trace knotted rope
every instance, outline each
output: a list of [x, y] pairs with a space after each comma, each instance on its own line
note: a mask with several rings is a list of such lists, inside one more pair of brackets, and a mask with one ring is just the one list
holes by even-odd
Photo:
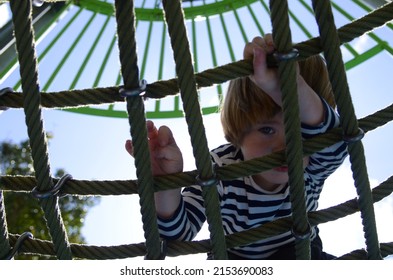
[[[13, 14], [13, 20], [15, 28], [15, 37], [19, 60], [24, 62], [20, 64], [20, 69], [24, 101], [23, 105], [25, 110], [26, 120], [32, 153], [33, 162], [37, 181], [38, 191], [43, 192], [48, 191], [54, 187], [50, 171], [46, 137], [42, 122], [40, 93], [38, 81], [38, 74], [34, 38], [31, 19], [31, 1], [13, 1], [9, 3]], [[65, 228], [62, 219], [58, 204], [58, 197], [55, 196], [40, 200], [47, 222], [48, 228], [54, 244], [56, 253], [59, 259], [71, 259], [72, 257]]]
[[355, 185], [359, 198], [359, 204], [365, 233], [367, 249], [370, 259], [381, 259], [373, 205], [372, 202], [370, 184], [368, 178], [367, 168], [365, 162], [364, 149], [361, 141], [355, 138], [363, 132], [359, 130], [358, 122], [354, 110], [350, 94], [344, 66], [343, 63], [337, 31], [334, 20], [330, 2], [324, 0], [320, 1], [312, 0], [320, 32], [321, 43], [323, 47], [329, 74], [338, 110], [340, 114], [341, 125], [344, 131], [344, 137], [348, 139], [348, 149]]
[[[160, 98], [180, 92], [197, 168], [193, 171], [157, 177], [152, 176], [148, 150], [145, 112], [137, 62], [135, 34], [135, 20], [133, 0], [115, 0], [118, 39], [124, 86], [44, 93], [39, 90], [37, 63], [31, 17], [31, 2], [11, 0], [11, 5], [23, 92], [7, 92], [0, 96], [0, 107], [24, 108], [36, 176], [0, 176], [0, 258], [7, 258], [12, 251], [46, 255], [55, 255], [60, 259], [82, 258], [93, 259], [110, 259], [142, 256], [151, 259], [213, 251], [215, 259], [226, 259], [226, 248], [245, 245], [292, 230], [298, 238], [297, 245], [297, 258], [306, 259], [310, 257], [308, 229], [313, 226], [335, 220], [360, 211], [362, 216], [367, 248], [344, 255], [340, 259], [379, 259], [393, 253], [393, 243], [379, 243], [375, 223], [373, 204], [393, 193], [393, 178], [389, 178], [371, 191], [365, 163], [363, 147], [357, 136], [360, 128], [366, 133], [393, 120], [393, 104], [365, 118], [357, 120], [354, 112], [339, 46], [393, 19], [393, 2], [337, 30], [335, 26], [329, 1], [312, 1], [320, 31], [320, 37], [293, 45], [289, 28], [287, 1], [277, 0], [270, 3], [274, 39], [279, 53], [288, 53], [295, 47], [299, 52], [298, 60], [324, 51], [342, 123], [341, 127], [309, 140], [301, 142], [299, 112], [296, 93], [295, 66], [294, 61], [284, 61], [279, 64], [287, 145], [286, 151], [240, 163], [216, 168], [213, 172], [197, 94], [197, 89], [251, 74], [253, 70], [251, 61], [242, 60], [194, 74], [181, 6], [179, 1], [164, 1], [164, 10], [176, 65], [177, 78], [146, 85], [145, 97]], [[52, 179], [41, 111], [42, 107], [53, 108], [72, 107], [125, 101], [126, 101], [131, 135], [135, 149], [135, 160], [137, 180], [98, 181], [69, 179], [65, 180]], [[78, 195], [112, 195], [139, 194], [143, 226], [146, 242], [119, 246], [94, 246], [78, 244], [69, 244], [58, 206], [58, 194], [40, 199], [52, 240], [39, 240], [8, 232], [2, 191], [14, 191], [47, 193], [56, 188], [62, 182], [60, 193]], [[281, 165], [288, 161], [293, 216], [276, 220], [259, 227], [227, 236], [223, 234], [217, 191], [215, 187], [216, 180], [226, 180], [255, 174]], [[349, 149], [355, 184], [359, 197], [326, 209], [307, 213], [305, 207], [302, 162], [303, 155], [310, 155], [343, 139], [343, 134], [350, 143]], [[159, 236], [154, 206], [154, 192], [199, 184], [202, 188], [211, 239], [190, 242], [168, 240], [165, 253]]]

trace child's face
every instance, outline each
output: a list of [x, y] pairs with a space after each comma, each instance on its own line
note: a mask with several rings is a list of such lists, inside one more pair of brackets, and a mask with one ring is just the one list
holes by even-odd
[[[245, 160], [248, 160], [266, 155], [285, 149], [285, 130], [282, 113], [278, 113], [271, 119], [259, 123], [253, 126], [249, 132], [245, 134], [240, 147]], [[253, 175], [254, 180], [263, 190], [272, 191], [279, 186], [288, 182], [288, 166], [282, 166]], [[308, 162], [308, 157], [304, 157], [303, 162], [304, 166], [307, 166]]]

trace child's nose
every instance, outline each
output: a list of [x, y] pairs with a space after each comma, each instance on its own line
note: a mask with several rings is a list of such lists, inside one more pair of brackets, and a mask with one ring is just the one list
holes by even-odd
[[285, 139], [281, 139], [277, 141], [276, 142], [273, 148], [273, 152], [277, 152], [285, 149], [286, 145], [285, 143]]

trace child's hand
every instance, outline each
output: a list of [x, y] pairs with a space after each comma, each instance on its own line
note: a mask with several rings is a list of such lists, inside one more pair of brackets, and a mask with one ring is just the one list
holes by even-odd
[[[147, 127], [149, 147], [151, 156], [151, 160], [152, 170], [153, 176], [171, 174], [181, 172], [183, 169], [183, 161], [182, 154], [176, 143], [171, 130], [167, 127], [163, 126], [157, 129], [152, 121], [147, 121]], [[131, 140], [126, 140], [125, 147], [129, 154], [133, 156], [134, 152], [134, 148]]]
[[[253, 64], [254, 72], [250, 77], [253, 82], [274, 100], [277, 105], [282, 106], [282, 96], [277, 68], [273, 67], [269, 69], [267, 62], [266, 55], [274, 52], [275, 50], [273, 39], [271, 34], [267, 34], [264, 38], [260, 37], [255, 37], [252, 42], [246, 44], [243, 54], [245, 59], [253, 59]], [[300, 74], [299, 65], [297, 65], [297, 89], [299, 101], [300, 119], [302, 123], [310, 125], [318, 125], [324, 120], [324, 111], [321, 99], [305, 81]]]
[[271, 96], [276, 103], [280, 105], [281, 103], [281, 93], [279, 79], [278, 75], [277, 68], [269, 68], [267, 62], [266, 56], [273, 53], [275, 49], [274, 42], [271, 34], [268, 34], [264, 37], [256, 37], [249, 43], [245, 45], [243, 53], [244, 59], [252, 59], [253, 63], [254, 73], [250, 77], [253, 82], [260, 88], [270, 96]]

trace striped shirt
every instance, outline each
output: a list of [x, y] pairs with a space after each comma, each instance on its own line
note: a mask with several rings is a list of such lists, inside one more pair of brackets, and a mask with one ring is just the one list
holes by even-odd
[[[219, 195], [222, 220], [225, 234], [230, 234], [257, 227], [273, 220], [291, 215], [291, 205], [288, 185], [284, 185], [272, 192], [264, 191], [253, 181], [252, 176], [232, 180], [220, 181], [217, 187]], [[199, 231], [206, 220], [201, 188], [200, 186], [191, 186], [183, 189], [181, 202], [173, 216], [169, 219], [157, 218], [161, 237], [174, 240], [192, 240]], [[343, 142], [339, 142], [310, 156], [309, 164], [304, 171], [304, 177], [306, 197], [306, 205], [307, 211], [315, 211], [318, 206], [318, 200], [326, 178], [336, 170], [343, 162], [347, 154], [347, 145]], [[296, 240], [290, 231], [282, 234], [272, 237], [244, 246], [227, 249], [232, 253], [244, 258], [255, 259], [263, 259], [273, 254], [279, 247], [290, 243]], [[243, 161], [243, 156], [240, 149], [230, 144], [225, 144], [211, 151], [212, 161], [219, 166], [223, 166]], [[330, 129], [339, 125], [339, 117], [331, 107], [324, 103], [326, 115], [324, 122], [317, 126], [308, 126], [303, 124], [301, 129], [303, 138], [306, 139], [325, 132]], [[315, 238], [317, 231], [316, 227], [312, 228], [311, 241]]]

